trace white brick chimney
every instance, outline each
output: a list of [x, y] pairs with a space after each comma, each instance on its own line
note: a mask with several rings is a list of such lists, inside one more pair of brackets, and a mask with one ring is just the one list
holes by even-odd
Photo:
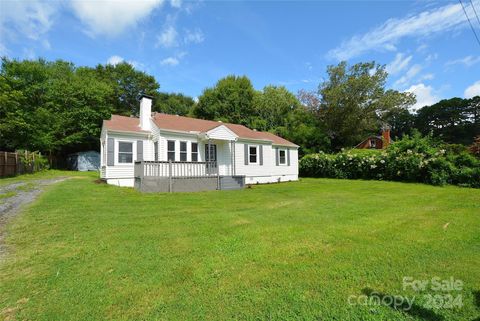
[[140, 104], [140, 126], [142, 130], [149, 131], [151, 130], [151, 126], [150, 119], [151, 115], [152, 97], [144, 94], [140, 94], [139, 96]]

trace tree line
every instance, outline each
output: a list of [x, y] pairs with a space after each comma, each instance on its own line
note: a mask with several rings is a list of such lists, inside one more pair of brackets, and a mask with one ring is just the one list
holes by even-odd
[[334, 151], [354, 146], [369, 135], [378, 133], [383, 125], [390, 124], [394, 138], [410, 133], [414, 128], [424, 134], [432, 134], [448, 143], [469, 144], [480, 134], [480, 96], [470, 99], [452, 98], [422, 108], [415, 114], [409, 112], [409, 107], [415, 103], [415, 95], [386, 88], [387, 74], [385, 67], [374, 62], [360, 63], [349, 66], [345, 61], [327, 68], [327, 77], [314, 92], [302, 91], [295, 95], [282, 86], [269, 85], [260, 90], [255, 89], [248, 77], [231, 75], [219, 80], [214, 86], [205, 89], [197, 101], [183, 94], [161, 92], [159, 83], [154, 77], [136, 69], [128, 63], [90, 67], [77, 66], [67, 61], [26, 60], [20, 61], [3, 58], [0, 73], [0, 150], [36, 150], [49, 155], [64, 155], [73, 152], [98, 148], [102, 119], [109, 119], [111, 114], [138, 115], [137, 94], [141, 92], [154, 96], [153, 111], [242, 124], [254, 129], [273, 132], [300, 145], [301, 154], [323, 151]]

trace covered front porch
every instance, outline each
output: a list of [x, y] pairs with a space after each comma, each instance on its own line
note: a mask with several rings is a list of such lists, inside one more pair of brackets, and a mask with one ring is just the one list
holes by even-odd
[[[235, 145], [238, 137], [224, 125], [219, 126], [207, 132], [198, 134], [197, 157], [191, 161], [182, 161], [182, 154], [180, 154], [180, 161], [175, 161], [175, 157], [168, 155], [168, 161], [136, 161], [134, 167], [134, 186], [141, 191], [148, 192], [184, 192], [210, 190], [241, 189], [245, 186], [245, 177], [236, 175], [235, 156]], [[185, 156], [183, 160], [188, 159]]]
[[220, 175], [220, 165], [216, 161], [198, 162], [153, 161], [137, 161], [134, 166], [135, 188], [143, 192], [189, 192], [211, 190], [225, 190], [242, 189], [245, 185], [245, 177], [234, 175]]

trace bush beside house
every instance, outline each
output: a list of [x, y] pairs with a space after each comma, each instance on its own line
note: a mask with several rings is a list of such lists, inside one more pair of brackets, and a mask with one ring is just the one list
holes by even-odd
[[300, 175], [308, 177], [320, 177], [335, 178], [388, 180], [425, 183], [435, 185], [453, 184], [463, 186], [480, 188], [480, 161], [466, 150], [459, 151], [437, 143], [429, 136], [424, 138], [419, 135], [407, 136], [393, 144], [383, 151], [365, 151], [359, 152], [355, 150], [343, 151], [337, 154], [320, 153], [307, 155], [300, 160]]

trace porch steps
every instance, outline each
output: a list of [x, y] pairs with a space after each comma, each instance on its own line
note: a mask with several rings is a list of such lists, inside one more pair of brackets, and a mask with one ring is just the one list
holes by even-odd
[[244, 187], [244, 178], [239, 176], [221, 176], [220, 179], [220, 190], [234, 190], [243, 189]]

